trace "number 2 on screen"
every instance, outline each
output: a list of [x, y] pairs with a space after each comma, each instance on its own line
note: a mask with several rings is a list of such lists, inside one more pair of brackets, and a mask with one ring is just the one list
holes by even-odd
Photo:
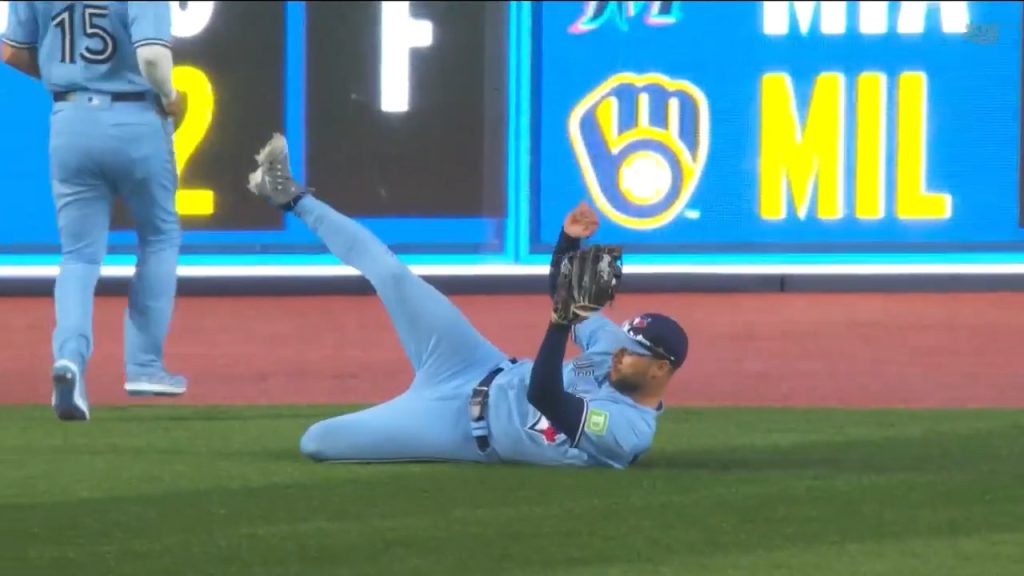
[[[186, 94], [187, 100], [186, 112], [182, 123], [174, 133], [173, 141], [178, 175], [180, 179], [191, 157], [206, 135], [212, 122], [215, 100], [213, 87], [207, 75], [200, 69], [190, 66], [175, 66], [172, 75], [173, 84], [177, 90]], [[209, 189], [178, 188], [176, 199], [176, 207], [179, 215], [208, 216], [214, 213], [215, 192]]]

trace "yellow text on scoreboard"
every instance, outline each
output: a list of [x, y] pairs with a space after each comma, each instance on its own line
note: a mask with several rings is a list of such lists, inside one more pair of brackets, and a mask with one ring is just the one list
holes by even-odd
[[[766, 220], [782, 220], [792, 211], [802, 220], [809, 216], [817, 187], [815, 217], [824, 220], [836, 220], [848, 216], [847, 189], [848, 130], [853, 132], [853, 215], [858, 219], [880, 219], [886, 216], [888, 171], [891, 166], [895, 173], [894, 201], [896, 218], [903, 220], [943, 220], [952, 216], [952, 200], [948, 193], [929, 190], [927, 183], [927, 76], [921, 71], [902, 72], [895, 80], [897, 101], [890, 107], [887, 96], [891, 79], [881, 72], [865, 72], [858, 75], [853, 83], [855, 118], [853, 127], [847, 126], [847, 90], [850, 83], [844, 73], [824, 72], [817, 77], [806, 110], [805, 122], [801, 123], [790, 76], [784, 73], [767, 73], [761, 78], [760, 216]], [[889, 122], [895, 124], [895, 154], [888, 154], [887, 139]]]
[[[786, 72], [771, 72], [763, 75], [760, 82], [759, 216], [765, 220], [782, 220], [792, 215], [804, 220], [812, 213], [819, 220], [840, 220], [851, 214], [858, 220], [877, 220], [885, 217], [890, 201], [898, 220], [944, 220], [952, 217], [952, 194], [930, 189], [927, 180], [928, 78], [925, 71], [906, 70], [893, 77], [882, 72], [867, 70], [852, 77], [839, 71], [825, 71], [816, 76], [810, 98], [800, 103], [793, 90], [793, 78]], [[815, 18], [822, 37], [840, 37], [851, 32], [867, 36], [890, 34], [912, 36], [924, 32], [928, 8], [938, 8], [943, 34], [965, 34], [970, 24], [968, 2], [899, 2], [894, 27], [890, 21], [888, 2], [764, 2], [762, 32], [767, 36], [808, 36]], [[889, 154], [889, 126], [895, 129], [895, 149]], [[856, 19], [847, 17], [854, 4], [858, 10]], [[888, 188], [890, 170], [895, 175], [893, 190]], [[852, 171], [853, 194], [846, 189]], [[852, 106], [853, 116], [848, 126], [848, 109]]]

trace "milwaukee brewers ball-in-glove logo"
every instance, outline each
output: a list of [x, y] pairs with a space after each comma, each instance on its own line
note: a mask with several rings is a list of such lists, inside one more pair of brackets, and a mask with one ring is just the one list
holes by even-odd
[[704, 167], [709, 143], [709, 112], [706, 98], [699, 88], [686, 81], [671, 79], [658, 74], [621, 73], [613, 76], [583, 98], [572, 111], [568, 125], [570, 141], [585, 183], [597, 207], [612, 221], [631, 229], [653, 229], [664, 225], [680, 214], [689, 202]]

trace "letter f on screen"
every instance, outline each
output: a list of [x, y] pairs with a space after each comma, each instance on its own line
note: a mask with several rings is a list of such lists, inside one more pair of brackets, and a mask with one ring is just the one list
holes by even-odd
[[381, 6], [381, 58], [380, 81], [380, 107], [383, 112], [405, 112], [409, 110], [410, 102], [410, 71], [411, 49], [431, 46], [433, 39], [433, 30], [432, 23], [426, 20], [412, 18], [410, 14], [410, 1], [382, 1]]

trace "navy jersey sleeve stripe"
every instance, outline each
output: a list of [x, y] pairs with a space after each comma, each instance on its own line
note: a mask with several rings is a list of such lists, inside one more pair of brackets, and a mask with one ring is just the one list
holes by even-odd
[[134, 47], [138, 48], [143, 46], [156, 45], [163, 46], [171, 49], [171, 43], [159, 38], [146, 38], [134, 42]]
[[33, 48], [37, 44], [31, 43], [20, 42], [5, 36], [2, 39], [4, 43], [5, 43], [12, 47], [22, 49], [28, 49]]
[[589, 401], [583, 398], [583, 409], [581, 417], [579, 421], [578, 428], [574, 436], [571, 445], [574, 449], [578, 445], [582, 438], [588, 413], [589, 413]]

